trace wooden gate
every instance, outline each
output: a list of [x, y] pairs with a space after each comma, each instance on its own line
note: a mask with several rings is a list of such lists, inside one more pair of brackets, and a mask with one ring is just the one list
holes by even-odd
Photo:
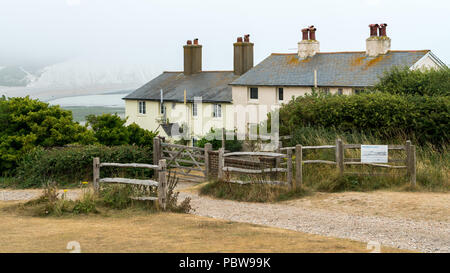
[[206, 181], [208, 170], [208, 152], [211, 148], [211, 146], [207, 144], [205, 148], [186, 146], [161, 142], [160, 138], [155, 138], [154, 143], [154, 160], [166, 159], [167, 163], [167, 169], [179, 179], [179, 181], [200, 182]]

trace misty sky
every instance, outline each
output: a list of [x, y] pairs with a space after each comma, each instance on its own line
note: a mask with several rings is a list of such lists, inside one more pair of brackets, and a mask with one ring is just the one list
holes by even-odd
[[0, 0], [0, 65], [40, 63], [53, 62], [81, 56], [91, 56], [100, 59], [151, 64], [161, 70], [182, 70], [182, 45], [189, 39], [198, 38], [203, 46], [203, 70], [232, 70], [232, 44], [237, 37], [247, 33], [251, 34], [251, 41], [255, 43], [255, 65], [273, 52], [294, 52], [301, 37], [301, 28], [311, 25], [318, 27], [317, 38], [321, 44], [321, 52], [338, 51], [365, 50], [365, 40], [369, 35], [368, 24], [373, 23], [388, 23], [388, 36], [392, 38], [392, 50], [407, 50], [430, 49], [446, 64], [450, 64], [450, 0], [354, 0], [338, 1], [326, 0], [304, 1], [263, 1], [228, 0], [224, 1], [173, 0]]

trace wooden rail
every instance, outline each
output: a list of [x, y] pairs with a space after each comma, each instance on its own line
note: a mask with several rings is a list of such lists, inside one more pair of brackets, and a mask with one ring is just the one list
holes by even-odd
[[[100, 188], [100, 183], [116, 183], [121, 184], [136, 185], [153, 186], [158, 187], [158, 197], [149, 196], [139, 197], [131, 197], [131, 199], [138, 200], [150, 200], [157, 201], [160, 208], [166, 209], [167, 197], [167, 191], [166, 166], [166, 160], [164, 159], [159, 160], [159, 164], [157, 165], [146, 164], [136, 163], [110, 163], [106, 162], [100, 163], [100, 158], [96, 157], [93, 160], [93, 176], [94, 190], [97, 195]], [[146, 180], [137, 179], [121, 178], [100, 178], [100, 167], [118, 167], [141, 168], [153, 169], [159, 172], [154, 175], [158, 177], [158, 181], [148, 179]]]

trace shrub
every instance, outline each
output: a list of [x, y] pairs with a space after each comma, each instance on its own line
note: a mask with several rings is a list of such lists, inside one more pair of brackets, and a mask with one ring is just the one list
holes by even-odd
[[[214, 150], [218, 150], [222, 147], [221, 132], [221, 131], [211, 128], [211, 129], [209, 133], [198, 140], [196, 145], [199, 147], [204, 148], [205, 144], [207, 143], [211, 143]], [[237, 140], [237, 136], [235, 135], [233, 140], [225, 140], [225, 149], [231, 151], [231, 152], [240, 151], [242, 148], [242, 141]]]
[[347, 96], [328, 96], [308, 95], [304, 97], [298, 97], [280, 108], [280, 135], [286, 135], [301, 127], [314, 127], [333, 128], [342, 132], [362, 132], [383, 139], [390, 139], [399, 135], [408, 137], [423, 144], [429, 142], [437, 145], [448, 143], [450, 128], [450, 97], [408, 96], [377, 92], [366, 94]]
[[432, 69], [430, 70], [412, 70], [407, 67], [401, 68], [397, 67], [392, 70], [385, 73], [378, 83], [373, 89], [374, 90], [396, 94], [406, 95], [411, 94], [416, 95], [439, 96], [450, 96], [450, 68], [444, 68], [437, 70]]
[[[99, 157], [102, 162], [133, 163], [152, 163], [152, 147], [141, 147], [128, 145], [109, 147], [97, 145], [49, 149], [37, 148], [25, 155], [19, 163], [17, 170], [17, 179], [20, 183], [18, 186], [25, 188], [30, 187], [38, 187], [49, 180], [57, 181], [58, 185], [65, 185], [82, 181], [92, 181], [92, 161], [94, 157]], [[101, 169], [101, 176], [106, 177], [122, 176], [131, 177], [151, 177], [154, 171], [146, 169], [106, 167]]]
[[3, 96], [0, 100], [0, 120], [2, 127], [0, 131], [0, 173], [12, 172], [16, 166], [22, 155], [38, 146], [46, 147], [59, 146], [71, 143], [77, 142], [85, 144], [93, 143], [95, 139], [92, 133], [84, 127], [73, 121], [71, 112], [62, 109], [58, 106], [49, 106], [49, 104], [25, 97], [6, 98]]

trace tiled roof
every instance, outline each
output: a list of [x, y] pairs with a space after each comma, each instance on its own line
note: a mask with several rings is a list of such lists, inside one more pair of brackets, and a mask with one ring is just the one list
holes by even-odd
[[375, 57], [368, 57], [365, 52], [347, 52], [325, 53], [317, 53], [315, 56], [303, 59], [299, 58], [297, 54], [272, 54], [256, 66], [231, 83], [231, 85], [280, 86], [314, 86], [314, 70], [317, 70], [317, 82], [318, 86], [337, 86], [358, 87], [373, 86], [384, 72], [389, 70], [395, 66], [405, 66], [410, 67], [430, 51], [428, 50], [422, 50], [420, 51], [390, 51], [386, 54]]
[[232, 102], [232, 95], [230, 83], [239, 77], [239, 76], [234, 75], [233, 71], [206, 71], [195, 74], [186, 76], [183, 72], [165, 72], [160, 75], [124, 98], [125, 100], [130, 99], [155, 100], [160, 100], [160, 90], [163, 89], [163, 99], [166, 101], [173, 101], [184, 102], [184, 90], [187, 90], [187, 101], [193, 101], [195, 96], [202, 97], [202, 101], [207, 102]]

